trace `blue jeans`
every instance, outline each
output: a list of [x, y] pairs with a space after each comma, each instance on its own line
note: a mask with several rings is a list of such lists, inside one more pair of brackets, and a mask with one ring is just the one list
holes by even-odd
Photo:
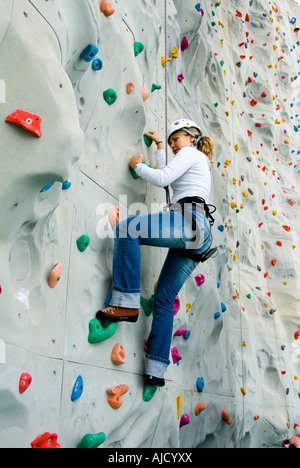
[[206, 215], [196, 212], [196, 231], [192, 226], [188, 215], [184, 216], [178, 211], [169, 211], [152, 214], [136, 216], [120, 222], [117, 226], [114, 250], [113, 273], [114, 287], [110, 305], [129, 308], [140, 308], [140, 284], [141, 262], [140, 245], [170, 248], [156, 286], [153, 302], [153, 322], [147, 345], [146, 364], [145, 373], [156, 377], [162, 378], [170, 362], [169, 358], [173, 331], [173, 322], [174, 316], [173, 305], [176, 297], [186, 281], [199, 263], [182, 255], [183, 249], [188, 249], [193, 253], [202, 253], [211, 247], [212, 239], [210, 225]]

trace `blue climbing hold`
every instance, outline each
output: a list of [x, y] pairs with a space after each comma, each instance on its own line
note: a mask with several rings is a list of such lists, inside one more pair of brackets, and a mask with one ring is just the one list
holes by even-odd
[[204, 381], [203, 377], [198, 377], [196, 382], [196, 386], [197, 390], [199, 393], [203, 392], [204, 388]]
[[219, 231], [223, 232], [224, 230], [224, 226], [223, 225], [219, 225], [218, 228]]
[[80, 374], [77, 378], [76, 382], [75, 382], [71, 397], [71, 401], [73, 402], [79, 399], [81, 396], [83, 392], [83, 380], [81, 375]]
[[221, 302], [221, 308], [223, 313], [227, 310], [225, 304]]
[[50, 183], [43, 187], [40, 191], [40, 193], [46, 192], [47, 191], [53, 186], [55, 182], [51, 182], [53, 183]]
[[70, 184], [72, 183], [66, 180], [62, 185], [62, 190], [66, 190], [70, 188], [72, 184]]
[[99, 50], [97, 46], [92, 44], [91, 44], [87, 46], [81, 54], [80, 56], [82, 60], [83, 60], [86, 62], [90, 62], [94, 59], [97, 54]]
[[92, 63], [92, 69], [95, 71], [99, 71], [103, 68], [103, 64], [101, 60], [99, 58], [95, 58]]
[[217, 319], [219, 318], [221, 314], [219, 313], [221, 312], [217, 312], [214, 314], [214, 318]]
[[184, 336], [183, 334], [183, 338], [186, 340], [188, 340], [189, 339], [191, 334], [191, 330], [189, 330]]

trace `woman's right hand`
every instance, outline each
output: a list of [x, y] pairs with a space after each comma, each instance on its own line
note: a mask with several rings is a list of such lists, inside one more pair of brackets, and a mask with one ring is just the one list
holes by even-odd
[[157, 144], [162, 141], [161, 140], [161, 139], [156, 131], [153, 132], [145, 133], [146, 136], [150, 138]]

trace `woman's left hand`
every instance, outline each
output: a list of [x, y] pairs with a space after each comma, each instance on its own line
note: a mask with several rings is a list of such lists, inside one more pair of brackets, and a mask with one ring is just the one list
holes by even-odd
[[143, 158], [143, 154], [142, 153], [138, 156], [134, 156], [130, 159], [129, 164], [132, 169], [134, 169], [135, 165], [139, 163], [142, 163], [143, 159], [141, 158]]

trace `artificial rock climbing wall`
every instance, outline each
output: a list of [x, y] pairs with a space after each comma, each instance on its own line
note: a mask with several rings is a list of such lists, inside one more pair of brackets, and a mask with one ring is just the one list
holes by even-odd
[[[179, 294], [180, 308], [174, 318], [174, 331], [189, 329], [188, 336], [174, 336], [172, 346], [182, 358], [168, 368], [166, 387], [159, 389], [151, 403], [143, 403], [144, 341], [151, 327], [151, 316], [145, 306], [136, 324], [119, 324], [111, 338], [97, 343], [90, 339], [90, 323], [112, 288], [113, 235], [108, 222], [109, 208], [119, 204], [122, 217], [164, 203], [164, 191], [133, 179], [127, 166], [130, 156], [143, 152], [146, 162], [154, 166], [154, 149], [145, 145], [142, 134], [150, 129], [165, 133], [165, 78], [164, 2], [160, 0], [113, 0], [112, 7], [96, 0], [2, 0], [0, 20], [0, 139], [1, 143], [0, 198], [0, 447], [30, 447], [33, 440], [44, 433], [57, 434], [60, 446], [75, 448], [86, 434], [104, 433], [101, 447], [278, 447], [282, 439], [297, 433], [300, 410], [300, 358], [298, 332], [300, 328], [299, 249], [299, 152], [300, 46], [297, 28], [300, 22], [300, 9], [294, 1], [247, 1], [167, 0], [167, 118], [188, 117], [200, 123], [217, 144], [211, 200], [217, 207], [213, 244], [219, 246], [218, 256], [199, 266]], [[163, 249], [143, 248], [142, 253], [142, 298], [150, 299], [166, 253]], [[127, 384], [120, 409], [114, 409], [107, 403], [107, 390]], [[123, 365], [112, 364], [111, 351], [120, 342], [127, 355]], [[63, 264], [60, 279], [53, 289], [48, 286], [49, 275], [57, 263]], [[18, 109], [27, 112], [21, 127], [4, 120]], [[74, 383], [80, 374], [84, 386], [72, 402]], [[80, 251], [76, 241], [84, 234], [90, 240]], [[197, 417], [194, 409], [200, 402], [205, 409]], [[221, 416], [224, 407], [233, 421]], [[40, 136], [26, 131], [38, 127]]]

